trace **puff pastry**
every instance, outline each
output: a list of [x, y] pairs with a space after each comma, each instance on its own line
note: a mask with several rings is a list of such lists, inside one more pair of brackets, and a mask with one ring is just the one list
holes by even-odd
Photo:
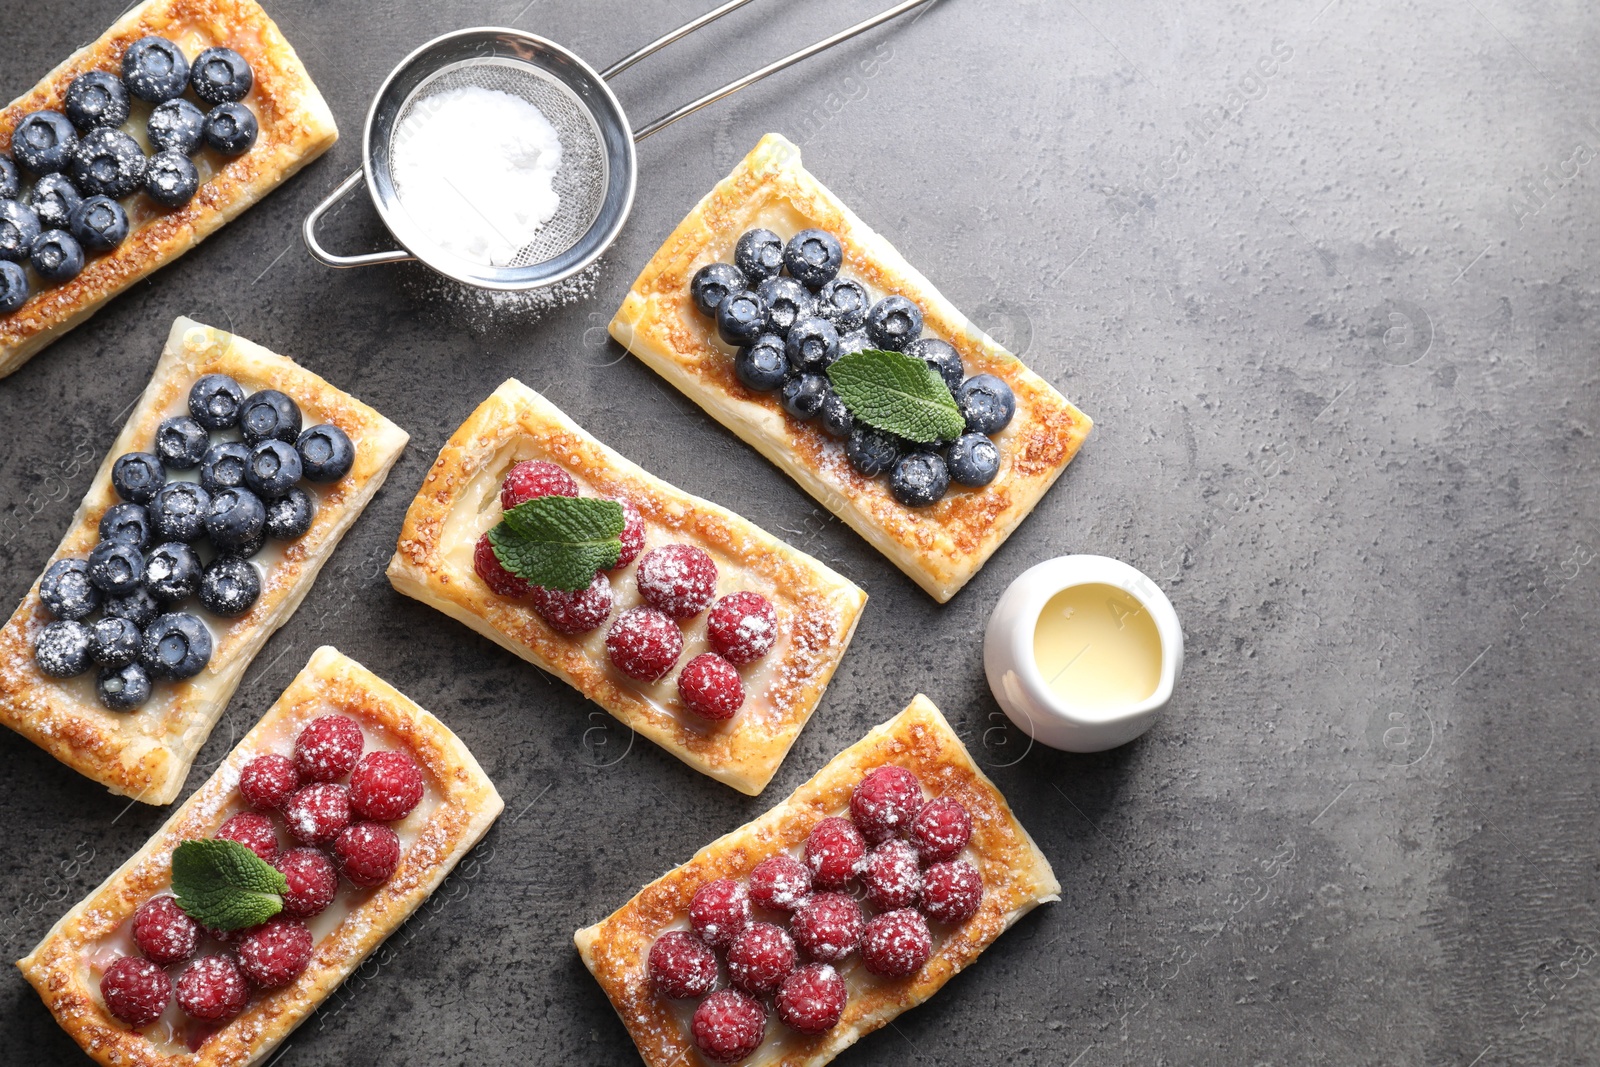
[[[28, 112], [61, 108], [67, 87], [77, 75], [93, 69], [117, 70], [126, 47], [148, 34], [171, 38], [190, 58], [209, 46], [227, 46], [239, 52], [251, 64], [255, 86], [242, 102], [256, 114], [260, 129], [255, 146], [232, 160], [207, 150], [194, 157], [203, 184], [187, 206], [167, 212], [139, 193], [125, 201], [131, 225], [129, 237], [111, 253], [90, 257], [84, 270], [71, 282], [37, 291], [19, 311], [0, 317], [0, 377], [11, 374], [42, 348], [84, 320], [109, 299], [182, 254], [253, 204], [336, 142], [337, 130], [330, 110], [291, 46], [260, 6], [252, 0], [146, 0], [131, 9], [98, 39], [82, 48], [0, 112], [0, 151], [9, 151], [13, 128]], [[123, 128], [143, 144], [143, 107]]]
[[133, 712], [106, 711], [96, 700], [92, 675], [56, 681], [35, 666], [33, 638], [51, 617], [39, 598], [37, 581], [0, 633], [0, 722], [35, 742], [72, 768], [121, 794], [152, 804], [168, 804], [177, 797], [193, 759], [223, 711], [247, 667], [269, 636], [293, 614], [342, 536], [378, 490], [409, 436], [378, 413], [304, 368], [249, 341], [181, 317], [175, 321], [151, 381], [101, 465], [66, 534], [49, 561], [87, 554], [97, 541], [100, 517], [118, 499], [110, 479], [112, 464], [122, 453], [148, 448], [160, 421], [184, 408], [189, 387], [204, 373], [230, 374], [248, 391], [275, 387], [297, 400], [308, 424], [334, 423], [346, 432], [357, 450], [354, 467], [340, 482], [312, 488], [317, 507], [312, 526], [299, 541], [270, 543], [256, 558], [263, 571], [261, 595], [249, 612], [233, 620], [205, 616], [214, 636], [211, 663], [193, 679], [158, 684], [149, 701]]
[[958, 799], [971, 814], [975, 830], [965, 856], [981, 872], [985, 892], [978, 912], [964, 924], [936, 937], [932, 958], [911, 977], [894, 980], [873, 978], [855, 957], [840, 966], [850, 990], [845, 1013], [833, 1030], [809, 1038], [769, 1020], [765, 1043], [744, 1064], [750, 1067], [820, 1067], [865, 1035], [930, 997], [1022, 916], [1039, 904], [1059, 899], [1060, 887], [1051, 867], [992, 782], [981, 771], [937, 708], [920, 694], [903, 711], [836, 756], [818, 774], [770, 811], [703, 848], [688, 862], [657, 879], [605, 920], [575, 933], [575, 941], [584, 963], [602, 986], [650, 1067], [698, 1061], [681, 1004], [657, 997], [647, 973], [647, 956], [658, 934], [681, 925], [696, 889], [715, 878], [744, 879], [759, 862], [781, 852], [798, 850], [814, 826], [824, 818], [847, 813], [852, 790], [868, 771], [892, 763], [916, 774], [929, 794]]
[[[359, 664], [324, 645], [199, 790], [181, 806], [145, 846], [58, 921], [40, 943], [18, 965], [62, 1027], [99, 1063], [119, 1067], [241, 1067], [261, 1062], [396, 929], [418, 908], [489, 828], [503, 808], [502, 799], [466, 746], [439, 720]], [[345, 886], [332, 907], [311, 923], [318, 938], [309, 967], [287, 987], [257, 993], [247, 1008], [191, 1052], [165, 1018], [139, 1031], [131, 1030], [108, 1013], [99, 995], [99, 972], [119, 955], [132, 954], [131, 917], [140, 904], [170, 887], [172, 851], [185, 840], [211, 837], [229, 816], [248, 807], [238, 793], [239, 770], [253, 757], [267, 752], [288, 753], [300, 726], [331, 711], [355, 718], [376, 747], [407, 752], [424, 771], [424, 801], [394, 828], [401, 836], [403, 854], [394, 875], [378, 889], [365, 893]]]
[[[731, 512], [667, 484], [600, 443], [538, 393], [512, 378], [500, 386], [447, 441], [409, 510], [387, 574], [397, 590], [434, 607], [563, 680], [695, 769], [752, 796], [764, 789], [818, 703], [854, 632], [867, 595], [847, 579]], [[696, 545], [711, 554], [720, 572], [718, 595], [742, 588], [765, 595], [777, 610], [780, 636], [765, 659], [743, 670], [747, 702], [729, 722], [712, 726], [683, 709], [669, 682], [650, 684], [629, 679], [611, 665], [604, 648], [605, 626], [577, 638], [560, 635], [526, 604], [496, 596], [476, 577], [471, 559], [476, 540], [502, 517], [498, 488], [513, 463], [534, 459], [554, 462], [572, 474], [584, 495], [628, 498], [645, 519], [647, 547], [676, 541]], [[631, 572], [611, 574], [619, 612], [639, 602]], [[699, 617], [686, 629], [682, 664], [705, 648], [704, 620]]]
[[[610, 335], [795, 480], [941, 603], [947, 601], [972, 577], [1034, 507], [1076, 453], [1091, 428], [1091, 420], [957, 310], [889, 244], [802, 167], [798, 147], [778, 134], [770, 134], [689, 213], [640, 273], [609, 326]], [[844, 274], [864, 283], [874, 300], [894, 293], [912, 300], [924, 311], [925, 333], [954, 344], [970, 374], [987, 373], [1003, 378], [1016, 394], [1017, 413], [1007, 428], [993, 437], [1001, 447], [1002, 467], [994, 482], [979, 490], [954, 486], [942, 500], [927, 508], [905, 508], [889, 494], [886, 478], [868, 478], [853, 470], [839, 444], [814, 425], [787, 418], [774, 394], [750, 391], [733, 375], [732, 349], [717, 337], [714, 325], [694, 308], [688, 286], [698, 268], [715, 261], [731, 262], [738, 236], [756, 225], [769, 228], [785, 239], [811, 226], [837, 235], [844, 248]]]

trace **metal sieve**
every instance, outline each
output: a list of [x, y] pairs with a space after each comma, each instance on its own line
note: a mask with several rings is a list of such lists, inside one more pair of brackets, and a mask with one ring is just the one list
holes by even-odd
[[[598, 72], [562, 45], [512, 28], [463, 29], [431, 40], [407, 56], [386, 78], [369, 109], [363, 132], [363, 167], [345, 178], [304, 220], [303, 237], [312, 255], [328, 266], [344, 268], [415, 260], [461, 283], [490, 290], [521, 291], [552, 285], [587, 268], [612, 244], [629, 214], [636, 185], [636, 143], [666, 126], [742, 88], [930, 1], [908, 0], [717, 89], [635, 130], [606, 82], [654, 52], [751, 1], [730, 0]], [[553, 183], [560, 202], [556, 212], [504, 266], [483, 265], [436, 246], [416, 220], [417, 203], [405, 204], [390, 167], [404, 121], [444, 93], [467, 85], [502, 91], [534, 104], [557, 131], [563, 155]], [[364, 181], [375, 210], [401, 248], [350, 256], [331, 253], [318, 242], [315, 228], [330, 208]]]

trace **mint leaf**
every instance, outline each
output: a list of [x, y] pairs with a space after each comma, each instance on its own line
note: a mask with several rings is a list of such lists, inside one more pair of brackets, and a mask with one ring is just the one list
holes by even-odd
[[526, 501], [506, 512], [503, 520], [488, 532], [497, 559], [508, 571], [536, 585], [575, 593], [589, 587], [597, 571], [614, 567], [621, 554], [621, 536], [625, 523], [622, 506], [614, 501], [591, 498], [545, 496]]
[[208, 928], [225, 931], [252, 927], [266, 921], [282, 909], [282, 896], [288, 889], [285, 877], [244, 845], [225, 839], [183, 841], [174, 851], [171, 862], [172, 886], [179, 907], [192, 918]]
[[965, 430], [965, 421], [949, 389], [937, 372], [922, 359], [894, 351], [868, 349], [846, 354], [829, 366], [826, 372], [836, 392], [855, 419], [874, 428], [921, 444], [953, 439]]

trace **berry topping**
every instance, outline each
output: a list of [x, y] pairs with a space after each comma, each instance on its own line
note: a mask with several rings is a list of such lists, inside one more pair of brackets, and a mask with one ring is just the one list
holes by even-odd
[[754, 996], [774, 992], [797, 965], [798, 957], [793, 938], [779, 926], [763, 922], [754, 922], [727, 947], [727, 958], [730, 980], [735, 987]]
[[836, 277], [842, 264], [843, 252], [840, 242], [833, 234], [821, 229], [805, 229], [795, 234], [785, 246], [783, 260], [789, 274], [811, 289], [816, 290]]
[[796, 909], [791, 920], [790, 928], [797, 945], [813, 959], [825, 962], [838, 962], [849, 956], [856, 948], [861, 938], [865, 924], [861, 910], [854, 900], [842, 893], [819, 893], [811, 896]]
[[837, 360], [840, 354], [838, 333], [833, 324], [826, 319], [815, 317], [799, 318], [787, 333], [785, 348], [786, 357], [792, 369], [798, 373], [820, 373]]
[[915, 303], [901, 296], [888, 296], [871, 306], [866, 315], [865, 328], [869, 337], [877, 348], [897, 351], [901, 351], [911, 342], [919, 338], [923, 327], [923, 319], [921, 311]]
[[129, 46], [122, 58], [122, 79], [130, 93], [137, 98], [153, 103], [159, 103], [182, 95], [189, 78], [190, 68], [187, 60], [180, 48], [170, 40], [156, 36], [147, 36]]
[[780, 404], [786, 413], [802, 422], [817, 416], [832, 393], [827, 379], [821, 373], [801, 373], [785, 382], [780, 391]]
[[966, 430], [971, 433], [994, 434], [1005, 428], [1014, 416], [1016, 404], [1014, 393], [1002, 379], [990, 374], [979, 374], [963, 382], [955, 392], [955, 398], [966, 421]]
[[609, 615], [613, 604], [613, 595], [609, 579], [605, 573], [597, 572], [588, 588], [575, 593], [538, 586], [531, 587], [528, 595], [535, 611], [560, 633], [571, 635], [589, 632], [600, 626]]
[[210, 494], [203, 486], [192, 482], [176, 481], [164, 485], [154, 496], [146, 511], [152, 538], [158, 542], [194, 542], [204, 533], [204, 521], [210, 510]]
[[789, 377], [791, 370], [786, 356], [784, 338], [775, 334], [761, 334], [751, 343], [741, 347], [735, 357], [734, 370], [737, 377], [746, 386], [757, 391], [766, 392], [780, 388]]
[[26, 115], [16, 124], [12, 132], [11, 145], [12, 154], [21, 166], [37, 175], [58, 172], [67, 167], [78, 144], [77, 133], [67, 116], [55, 110], [40, 110]]
[[824, 400], [817, 414], [818, 422], [829, 435], [842, 440], [847, 439], [855, 429], [855, 420], [848, 407], [837, 394], [830, 393]]
[[867, 426], [858, 426], [851, 433], [846, 442], [845, 450], [847, 458], [857, 472], [868, 477], [875, 477], [893, 466], [901, 455], [901, 445], [895, 437]]
[[976, 488], [991, 483], [998, 473], [1001, 459], [999, 447], [985, 435], [976, 433], [962, 435], [951, 444], [946, 455], [947, 464], [951, 478], [960, 484]]
[[283, 910], [286, 915], [302, 918], [307, 918], [318, 914], [331, 904], [338, 890], [338, 877], [332, 861], [322, 852], [314, 848], [303, 848], [292, 849], [281, 855], [273, 865], [286, 879], [288, 890], [283, 896]]
[[779, 274], [784, 264], [784, 243], [778, 235], [770, 230], [759, 228], [744, 232], [736, 243], [733, 262], [753, 284]]
[[70, 231], [84, 249], [96, 252], [109, 251], [119, 246], [128, 235], [130, 224], [125, 210], [120, 203], [106, 196], [93, 196], [85, 199], [74, 211], [69, 226]]
[[889, 911], [914, 906], [922, 888], [922, 877], [916, 850], [905, 841], [894, 839], [883, 843], [869, 855], [861, 876], [868, 902], [878, 911]]
[[67, 170], [76, 188], [85, 196], [105, 196], [116, 201], [128, 196], [143, 187], [148, 161], [137, 141], [119, 129], [96, 128], [87, 133], [75, 147]]
[[908, 831], [925, 801], [920, 783], [914, 774], [904, 768], [890, 765], [877, 768], [862, 778], [852, 793], [850, 804], [851, 816], [865, 838], [876, 843]]
[[144, 902], [135, 913], [131, 934], [137, 946], [149, 961], [163, 966], [186, 960], [197, 948], [201, 927], [179, 907], [173, 896], [161, 895]]
[[751, 288], [752, 284], [738, 267], [727, 263], [715, 262], [702, 267], [692, 277], [690, 285], [691, 297], [696, 306], [703, 314], [714, 315], [722, 300], [731, 293], [738, 292]]
[[137, 626], [128, 620], [112, 616], [104, 616], [91, 624], [92, 640], [91, 655], [95, 663], [103, 667], [121, 668], [137, 661], [142, 642], [142, 636]]
[[71, 215], [83, 202], [70, 180], [58, 173], [45, 175], [38, 179], [29, 195], [29, 203], [38, 217], [43, 230], [65, 230], [69, 228]]
[[316, 783], [297, 790], [283, 807], [283, 813], [289, 832], [296, 840], [309, 845], [323, 845], [331, 842], [350, 822], [349, 793], [344, 785], [332, 783]]
[[761, 658], [771, 650], [777, 637], [776, 613], [772, 605], [765, 597], [753, 592], [740, 591], [721, 598], [713, 607], [707, 621], [707, 635], [712, 648], [725, 659], [736, 665], [745, 665]]
[[[0, 203], [0, 260], [22, 263], [28, 260], [33, 242], [42, 232], [41, 222], [32, 208], [14, 199], [2, 199]], [[22, 296], [26, 297], [26, 285], [24, 284]]]
[[239, 968], [257, 987], [274, 988], [288, 984], [302, 973], [310, 960], [314, 945], [313, 935], [303, 922], [295, 918], [275, 917], [249, 933], [238, 945]]
[[39, 631], [34, 644], [35, 662], [41, 672], [52, 678], [69, 678], [86, 672], [92, 663], [94, 643], [92, 630], [81, 622], [70, 620], [58, 620], [48, 624]]
[[531, 588], [528, 582], [506, 570], [495, 554], [489, 535], [486, 533], [479, 538], [474, 550], [474, 569], [480, 579], [497, 595], [509, 598], [520, 598], [527, 595]]
[[369, 888], [385, 883], [393, 874], [400, 860], [400, 840], [395, 831], [386, 825], [374, 822], [360, 822], [349, 826], [339, 833], [333, 844], [333, 852], [340, 869], [349, 880], [358, 886]]
[[421, 799], [424, 791], [423, 775], [412, 758], [402, 752], [380, 751], [364, 755], [350, 775], [351, 806], [356, 816], [378, 822], [390, 822], [405, 818]]
[[272, 818], [257, 812], [243, 812], [230, 817], [215, 834], [215, 838], [234, 841], [248, 848], [263, 860], [270, 863], [278, 856], [279, 844]]
[[81, 272], [85, 264], [85, 257], [81, 246], [66, 230], [52, 229], [43, 232], [31, 245], [29, 262], [35, 271], [44, 280], [57, 283], [69, 281]]
[[648, 970], [655, 988], [663, 996], [679, 999], [698, 997], [710, 992], [715, 983], [718, 972], [717, 959], [713, 950], [696, 936], [683, 930], [663, 934], [652, 946], [648, 958]]
[[815, 826], [805, 842], [804, 851], [805, 862], [812, 871], [815, 884], [820, 888], [833, 889], [841, 887], [860, 872], [865, 861], [866, 843], [860, 831], [846, 818], [829, 816]]
[[860, 945], [864, 965], [871, 973], [890, 978], [906, 977], [919, 971], [931, 956], [932, 940], [926, 921], [920, 912], [907, 908], [888, 912], [875, 916], [866, 926]]
[[192, 156], [199, 148], [203, 137], [204, 114], [196, 105], [182, 98], [175, 98], [159, 105], [153, 109], [146, 123], [147, 138], [156, 151], [176, 150]]
[[941, 922], [953, 924], [964, 922], [975, 914], [981, 902], [983, 889], [981, 874], [969, 862], [957, 860], [930, 865], [924, 872], [921, 907], [928, 917]]
[[[159, 603], [174, 604], [197, 592], [202, 579], [202, 571], [199, 557], [189, 545], [177, 540], [159, 545], [151, 551], [145, 563], [144, 586]], [[178, 486], [190, 483], [173, 483]], [[153, 513], [156, 505], [152, 504]]]
[[502, 484], [501, 495], [502, 509], [508, 511], [520, 504], [532, 499], [545, 496], [578, 497], [579, 491], [573, 478], [562, 468], [554, 463], [543, 461], [524, 461], [513, 466]]
[[217, 105], [206, 114], [203, 130], [205, 144], [223, 155], [239, 155], [249, 150], [255, 142], [259, 131], [259, 124], [253, 113], [242, 104], [231, 102]]
[[101, 996], [112, 1015], [132, 1027], [141, 1027], [154, 1021], [164, 1013], [172, 997], [172, 985], [165, 971], [152, 960], [126, 955], [118, 959], [107, 968], [100, 982]]
[[[0, 314], [9, 314], [21, 308], [27, 301], [30, 291], [28, 278], [25, 270], [17, 263], [0, 257]], [[5, 225], [4, 215], [0, 215], [0, 228]]]
[[148, 590], [142, 587], [123, 597], [109, 597], [105, 599], [104, 608], [107, 615], [128, 619], [138, 626], [142, 627], [149, 624], [159, 612], [161, 607]]
[[113, 487], [122, 499], [137, 504], [147, 504], [166, 482], [165, 470], [158, 456], [152, 453], [132, 452], [120, 456], [113, 465], [112, 474]]
[[635, 679], [650, 682], [658, 681], [671, 671], [682, 651], [683, 637], [673, 620], [658, 610], [641, 606], [622, 612], [611, 626], [606, 638], [606, 647], [612, 663], [623, 673]]
[[91, 614], [100, 604], [102, 597], [101, 591], [91, 580], [87, 561], [76, 558], [64, 558], [51, 563], [40, 582], [39, 595], [46, 608], [59, 619], [79, 620]]
[[749, 889], [752, 900], [761, 907], [777, 911], [790, 912], [800, 905], [811, 892], [812, 879], [810, 869], [789, 855], [779, 853], [763, 861], [754, 868], [749, 876]]
[[814, 300], [811, 293], [802, 285], [791, 278], [778, 277], [764, 280], [753, 288], [766, 304], [768, 309], [765, 327], [766, 332], [786, 336], [797, 322], [811, 317], [814, 312]]
[[964, 373], [963, 363], [957, 350], [948, 342], [935, 338], [919, 338], [908, 343], [903, 350], [907, 354], [923, 360], [938, 373], [952, 393], [961, 385]]
[[190, 1016], [207, 1021], [218, 1022], [231, 1018], [245, 1008], [250, 996], [249, 982], [231, 957], [222, 955], [211, 955], [196, 960], [183, 971], [176, 984], [178, 1005]]
[[81, 131], [99, 127], [119, 127], [130, 115], [129, 93], [119, 78], [108, 71], [92, 70], [75, 77], [65, 93], [63, 110], [71, 122]]
[[225, 553], [250, 554], [245, 551], [253, 544], [258, 546], [265, 533], [266, 511], [264, 502], [247, 488], [221, 488], [212, 492], [211, 507], [205, 522], [207, 535], [218, 550]]
[[750, 290], [727, 294], [719, 304], [716, 311], [716, 318], [718, 334], [724, 342], [732, 346], [741, 347], [752, 343], [760, 336], [766, 326], [767, 306], [758, 293]]
[[294, 760], [297, 769], [304, 778], [311, 781], [332, 781], [345, 776], [353, 770], [361, 757], [364, 741], [360, 726], [353, 719], [342, 715], [332, 714], [316, 717], [301, 730], [294, 743]]
[[140, 585], [144, 578], [145, 562], [142, 554], [136, 547], [120, 542], [103, 542], [95, 546], [88, 558], [90, 580], [103, 591], [114, 596], [125, 595]]
[[238, 423], [246, 443], [253, 446], [265, 440], [274, 439], [293, 445], [301, 433], [302, 413], [294, 400], [279, 390], [263, 389], [251, 394], [243, 400], [238, 409]]
[[761, 1003], [733, 989], [722, 989], [707, 996], [694, 1012], [691, 1028], [696, 1045], [707, 1059], [720, 1064], [732, 1064], [751, 1056], [760, 1045], [765, 1035], [766, 1012]]
[[176, 148], [155, 153], [147, 162], [144, 177], [144, 192], [154, 201], [164, 207], [176, 208], [187, 204], [199, 190], [200, 178], [198, 170], [187, 154]]
[[216, 104], [241, 100], [253, 86], [253, 72], [248, 62], [236, 51], [223, 47], [209, 47], [195, 57], [189, 73], [190, 85], [196, 96], [206, 103]]
[[637, 507], [628, 499], [617, 499], [623, 510], [624, 520], [624, 529], [620, 536], [621, 548], [618, 559], [613, 569], [619, 569], [630, 564], [638, 557], [644, 546], [645, 540], [645, 530], [643, 518]]
[[[231, 428], [238, 423], [240, 409], [245, 401], [245, 395], [240, 384], [228, 375], [213, 373], [200, 377], [191, 388], [188, 397], [188, 408], [191, 415], [206, 428], [213, 431]], [[238, 485], [241, 481], [233, 481], [225, 484]], [[242, 466], [239, 474], [242, 481]]]
[[910, 839], [925, 863], [936, 863], [952, 859], [965, 848], [972, 834], [972, 820], [965, 807], [954, 799], [941, 797], [928, 802], [913, 821]]
[[299, 774], [291, 758], [278, 754], [265, 754], [252, 758], [240, 772], [239, 788], [246, 801], [257, 809], [277, 809], [287, 802], [302, 783]]
[[748, 888], [744, 883], [724, 878], [707, 883], [698, 890], [691, 901], [689, 912], [690, 922], [696, 934], [713, 948], [726, 948], [749, 925], [751, 917], [751, 902]]
[[201, 602], [210, 612], [226, 618], [233, 618], [244, 614], [252, 608], [259, 597], [261, 589], [260, 573], [254, 564], [245, 559], [234, 557], [222, 557], [212, 562], [203, 572], [198, 591]]
[[97, 697], [103, 706], [114, 711], [129, 711], [143, 704], [151, 696], [152, 684], [148, 673], [140, 664], [132, 663], [118, 668], [109, 666], [99, 674], [96, 684]]
[[0, 157], [0, 199], [14, 199], [18, 197], [21, 189], [21, 179], [16, 164], [8, 158]]
[[315, 515], [315, 505], [310, 495], [304, 490], [297, 486], [291, 488], [284, 496], [267, 504], [264, 532], [267, 536], [279, 540], [294, 540], [304, 535], [310, 528]]
[[708, 651], [695, 657], [684, 667], [678, 678], [678, 692], [686, 707], [694, 713], [708, 720], [723, 721], [732, 717], [742, 705], [745, 697], [742, 680], [737, 670], [725, 658]]
[[636, 580], [639, 592], [647, 603], [675, 619], [690, 618], [705, 609], [715, 596], [717, 569], [709, 554], [699, 548], [684, 544], [671, 544], [651, 550], [643, 556], [636, 571]]
[[812, 963], [798, 969], [784, 981], [774, 1001], [776, 1012], [784, 1024], [802, 1034], [813, 1035], [824, 1033], [836, 1025], [847, 1004], [847, 984], [834, 967], [826, 963]]
[[101, 518], [98, 527], [99, 541], [120, 541], [144, 548], [152, 542], [148, 510], [139, 504], [117, 503], [107, 509]]
[[937, 502], [949, 488], [950, 476], [945, 459], [935, 452], [918, 450], [903, 456], [895, 465], [890, 475], [889, 486], [891, 493], [897, 501], [908, 507], [925, 507]]
[[350, 471], [356, 458], [354, 446], [347, 434], [335, 424], [320, 424], [311, 427], [300, 434], [295, 446], [301, 459], [305, 477], [312, 482], [326, 483], [337, 481]]
[[245, 466], [245, 484], [264, 501], [282, 498], [301, 479], [303, 471], [299, 452], [291, 445], [272, 437], [255, 445]]
[[816, 297], [815, 313], [833, 323], [838, 331], [842, 334], [857, 330], [863, 326], [870, 299], [864, 285], [852, 279], [836, 278], [821, 287]]

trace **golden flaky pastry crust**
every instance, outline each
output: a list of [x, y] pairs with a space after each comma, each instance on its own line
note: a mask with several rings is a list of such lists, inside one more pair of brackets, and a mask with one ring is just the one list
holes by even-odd
[[694, 1004], [667, 1000], [654, 993], [647, 971], [648, 951], [666, 929], [681, 928], [697, 888], [718, 878], [745, 879], [757, 864], [779, 852], [797, 853], [814, 826], [825, 817], [847, 814], [851, 790], [872, 769], [893, 764], [916, 773], [927, 794], [960, 800], [972, 816], [975, 831], [964, 857], [981, 871], [984, 887], [980, 910], [956, 929], [935, 929], [934, 955], [916, 975], [894, 981], [868, 975], [856, 955], [840, 966], [851, 992], [841, 1021], [828, 1033], [807, 1038], [770, 1019], [765, 1044], [742, 1064], [753, 1067], [821, 1067], [860, 1038], [926, 1000], [982, 953], [998, 936], [1038, 904], [1059, 899], [1060, 887], [1050, 866], [994, 784], [981, 771], [937, 708], [920, 694], [900, 713], [839, 754], [811, 779], [770, 811], [701, 849], [692, 860], [658, 878], [602, 922], [577, 932], [574, 939], [584, 962], [602, 986], [650, 1067], [700, 1062], [686, 1024]]
[[[251, 64], [255, 85], [242, 102], [256, 115], [261, 132], [250, 152], [230, 159], [206, 149], [195, 157], [203, 183], [189, 205], [167, 212], [141, 193], [125, 199], [132, 229], [127, 239], [115, 251], [89, 257], [85, 269], [71, 282], [38, 290], [18, 312], [0, 316], [0, 378], [13, 372], [41, 349], [94, 313], [104, 302], [184, 253], [260, 199], [336, 142], [337, 130], [331, 112], [293, 49], [261, 7], [252, 0], [147, 0], [131, 9], [98, 39], [77, 51], [31, 89], [0, 111], [0, 151], [8, 151], [14, 126], [27, 114], [44, 108], [61, 109], [68, 84], [78, 75], [89, 70], [120, 72], [121, 56], [130, 44], [150, 34], [175, 41], [191, 59], [207, 46], [227, 46], [239, 52]], [[143, 143], [145, 107], [136, 103], [135, 115], [123, 128]]]
[[[195, 794], [181, 806], [147, 844], [66, 915], [18, 965], [62, 1027], [99, 1063], [119, 1067], [240, 1067], [261, 1062], [398, 927], [416, 910], [490, 827], [503, 808], [502, 798], [466, 746], [439, 720], [359, 664], [325, 645]], [[308, 968], [290, 986], [256, 994], [247, 1008], [192, 1053], [168, 1044], [160, 1021], [136, 1033], [106, 1012], [91, 956], [122, 933], [141, 903], [169, 889], [171, 854], [182, 841], [212, 837], [231, 814], [246, 808], [238, 793], [239, 772], [252, 757], [270, 752], [289, 755], [298, 729], [318, 715], [340, 713], [359, 721], [374, 747], [407, 752], [423, 770], [427, 793], [418, 808], [395, 826], [403, 841], [402, 858], [394, 875], [378, 889], [362, 893], [342, 884], [341, 894], [354, 894], [349, 912], [317, 942]]]
[[[692, 210], [643, 269], [609, 326], [613, 337], [800, 484], [941, 603], [957, 593], [1032, 510], [1080, 448], [1092, 421], [963, 315], [893, 248], [802, 167], [798, 146], [771, 133]], [[814, 423], [801, 423], [785, 415], [776, 394], [749, 390], [734, 376], [731, 349], [717, 338], [714, 324], [694, 307], [688, 286], [696, 271], [710, 262], [731, 262], [738, 236], [754, 226], [765, 226], [785, 239], [810, 226], [838, 235], [844, 250], [843, 274], [864, 283], [875, 298], [896, 293], [914, 301], [923, 310], [926, 334], [950, 341], [960, 354], [968, 374], [989, 373], [1004, 379], [1016, 394], [1016, 416], [996, 438], [1003, 460], [995, 481], [980, 490], [953, 485], [942, 501], [925, 508], [907, 508], [891, 497], [886, 477], [866, 478], [851, 467], [840, 444]]]
[[[560, 677], [619, 719], [697, 770], [752, 796], [764, 788], [816, 707], [853, 634], [867, 595], [845, 578], [726, 509], [686, 493], [652, 475], [596, 440], [541, 395], [513, 378], [500, 386], [447, 441], [410, 508], [388, 574], [396, 589], [458, 619], [515, 654]], [[575, 477], [582, 495], [629, 499], [639, 508], [646, 525], [646, 549], [677, 541], [706, 549], [718, 566], [718, 596], [745, 589], [765, 595], [777, 610], [779, 635], [771, 653], [743, 670], [746, 704], [725, 724], [708, 724], [683, 708], [675, 690], [676, 671], [655, 685], [630, 680], [611, 666], [603, 644], [608, 625], [572, 638], [555, 632], [528, 604], [494, 595], [473, 571], [472, 550], [478, 538], [501, 519], [499, 489], [513, 463], [536, 459], [556, 463]], [[638, 603], [632, 565], [609, 575], [616, 600], [613, 615]], [[704, 613], [684, 624], [685, 644], [679, 667], [706, 647]]]
[[353, 469], [341, 480], [325, 487], [302, 483], [317, 503], [313, 523], [306, 535], [291, 543], [270, 542], [256, 560], [263, 564], [261, 595], [249, 612], [232, 620], [201, 613], [213, 636], [212, 660], [200, 674], [184, 682], [157, 681], [150, 701], [130, 713], [106, 711], [95, 698], [93, 673], [59, 682], [38, 671], [32, 651], [35, 634], [52, 619], [39, 597], [37, 580], [0, 634], [0, 722], [34, 741], [68, 766], [120, 793], [151, 804], [168, 804], [178, 796], [192, 760], [227, 705], [243, 673], [270, 635], [291, 617], [343, 535], [378, 490], [409, 436], [379, 413], [294, 362], [246, 340], [181, 317], [175, 321], [151, 381], [101, 465], [74, 517], [73, 524], [48, 562], [70, 556], [85, 557], [98, 541], [98, 525], [105, 510], [119, 500], [109, 477], [116, 458], [129, 451], [150, 451], [160, 421], [184, 411], [189, 388], [203, 373], [230, 374], [249, 392], [271, 387], [292, 396], [303, 412], [305, 426], [333, 422], [349, 436], [357, 451]]

